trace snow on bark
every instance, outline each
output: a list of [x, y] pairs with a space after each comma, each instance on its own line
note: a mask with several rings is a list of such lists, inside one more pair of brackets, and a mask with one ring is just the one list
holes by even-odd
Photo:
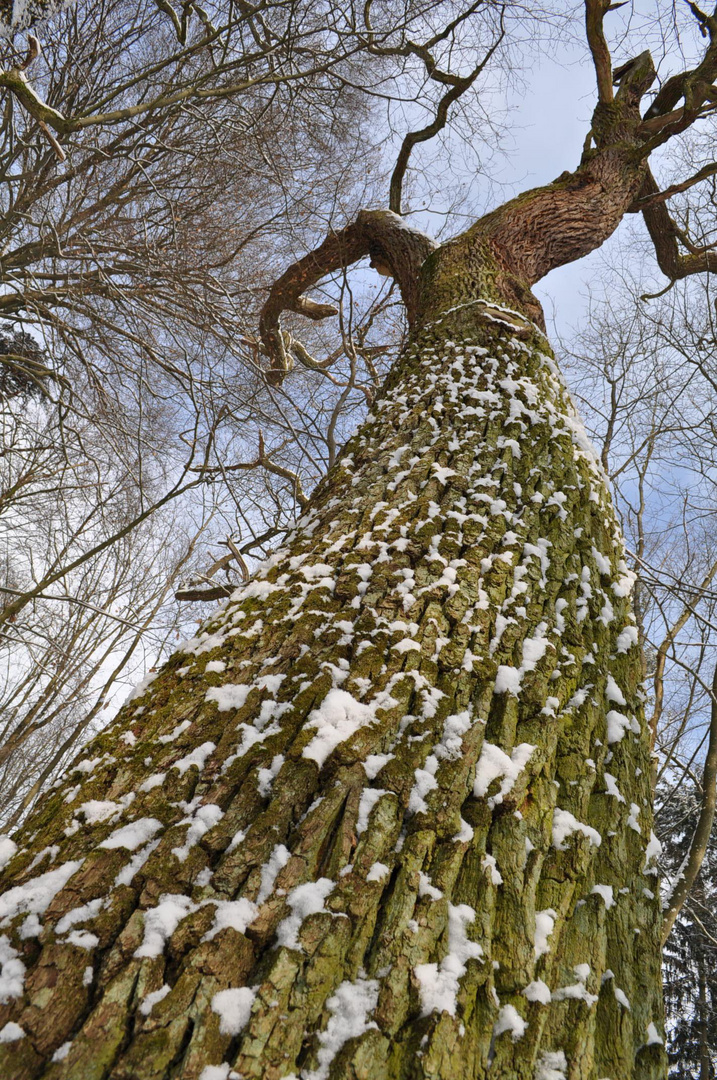
[[458, 294], [448, 310], [434, 310], [391, 375], [386, 388], [286, 541], [91, 745], [15, 837], [0, 839], [0, 856], [7, 858], [0, 896], [0, 1072], [18, 1079], [151, 1080], [173, 1076], [320, 1080], [408, 1075], [439, 1080], [523, 1076], [541, 1080], [587, 1075], [656, 1080], [663, 1075], [657, 897], [649, 799], [649, 741], [643, 725], [640, 661], [622, 545], [602, 473], [540, 332], [515, 311]]

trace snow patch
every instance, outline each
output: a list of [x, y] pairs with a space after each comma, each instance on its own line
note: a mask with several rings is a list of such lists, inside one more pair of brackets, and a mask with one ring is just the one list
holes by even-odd
[[146, 911], [144, 915], [144, 940], [134, 953], [135, 958], [154, 957], [162, 955], [165, 945], [181, 921], [197, 907], [189, 898], [180, 894], [163, 894], [157, 906]]
[[262, 867], [260, 889], [256, 901], [257, 905], [262, 904], [269, 896], [273, 890], [276, 879], [280, 871], [288, 862], [291, 856], [290, 851], [282, 844], [276, 844], [267, 862]]
[[251, 684], [228, 684], [221, 687], [213, 687], [206, 692], [205, 701], [216, 703], [219, 711], [237, 710], [243, 707], [250, 692], [253, 688]]
[[167, 996], [170, 992], [171, 988], [168, 984], [164, 984], [161, 988], [146, 995], [139, 1007], [139, 1012], [144, 1016], [148, 1016], [152, 1011], [153, 1007]]
[[187, 755], [172, 764], [171, 768], [177, 769], [181, 775], [188, 771], [190, 767], [196, 766], [200, 772], [203, 770], [207, 757], [217, 748], [213, 742], [207, 741], [197, 747]]
[[551, 951], [547, 941], [548, 937], [553, 933], [555, 922], [557, 915], [555, 910], [549, 908], [536, 912], [535, 921], [534, 946], [535, 960]]
[[542, 1053], [536, 1065], [534, 1080], [566, 1080], [566, 1073], [568, 1065], [566, 1057], [563, 1051], [548, 1051]]
[[225, 928], [231, 928], [239, 933], [244, 934], [247, 928], [257, 915], [259, 905], [245, 898], [234, 901], [218, 901], [215, 908], [214, 921], [211, 928], [204, 936], [202, 940], [207, 941], [211, 940]]
[[491, 808], [503, 802], [504, 797], [511, 791], [516, 781], [536, 748], [529, 744], [523, 743], [514, 748], [510, 757], [496, 745], [484, 742], [476, 767], [473, 793], [476, 798], [484, 798], [491, 783], [499, 777], [503, 777], [503, 781], [498, 792], [488, 799], [488, 804]]
[[508, 692], [517, 697], [519, 695], [522, 678], [522, 672], [518, 669], [514, 667], [505, 665], [499, 665], [494, 686], [494, 693], [499, 694]]
[[197, 809], [193, 816], [184, 819], [180, 824], [189, 824], [184, 844], [172, 849], [172, 852], [180, 862], [184, 862], [188, 856], [190, 849], [197, 844], [202, 837], [224, 816], [220, 807], [215, 804], [205, 804]]
[[638, 634], [637, 627], [633, 625], [628, 625], [620, 633], [617, 640], [617, 654], [625, 654], [630, 648], [638, 645]]
[[553, 812], [552, 845], [558, 850], [563, 851], [567, 849], [566, 839], [572, 834], [578, 832], [587, 837], [592, 846], [600, 846], [602, 838], [599, 832], [593, 828], [578, 821], [570, 811], [555, 808]]
[[347, 740], [359, 729], [372, 723], [375, 719], [375, 713], [373, 708], [357, 700], [348, 692], [338, 688], [332, 688], [319, 707], [313, 710], [307, 719], [306, 726], [316, 728], [317, 733], [303, 750], [302, 756], [315, 761], [321, 768], [331, 752], [341, 743]]
[[151, 839], [163, 826], [161, 822], [154, 818], [141, 818], [112, 832], [98, 847], [105, 849], [112, 849], [123, 848], [133, 851]]
[[606, 909], [609, 910], [614, 906], [616, 902], [614, 898], [613, 887], [608, 885], [603, 885], [595, 884], [591, 891], [591, 895], [597, 895], [603, 898]]
[[191, 726], [191, 721], [185, 720], [175, 726], [175, 728], [169, 733], [167, 735], [159, 736], [156, 741], [163, 745], [173, 742]]
[[15, 1022], [9, 1021], [0, 1031], [0, 1044], [14, 1042], [19, 1040], [25, 1037], [25, 1033], [22, 1027]]
[[384, 754], [376, 754], [368, 755], [363, 764], [366, 775], [369, 780], [373, 780], [383, 767], [396, 756], [392, 753], [386, 753]]
[[82, 865], [85, 860], [77, 860], [65, 863], [58, 867], [9, 890], [0, 895], [0, 925], [11, 920], [21, 913], [42, 915], [56, 895], [65, 885], [70, 878]]
[[14, 856], [18, 849], [14, 841], [8, 836], [4, 835], [0, 835], [0, 871], [4, 868]]
[[645, 865], [643, 869], [643, 873], [657, 875], [659, 872], [657, 867], [657, 863], [662, 851], [662, 845], [655, 835], [653, 831], [650, 831], [650, 838], [645, 851]]
[[521, 1017], [516, 1008], [509, 1004], [501, 1007], [493, 1029], [493, 1037], [496, 1038], [506, 1032], [510, 1032], [513, 1043], [518, 1041], [524, 1034], [529, 1024]]
[[416, 966], [414, 973], [418, 981], [423, 1015], [427, 1016], [434, 1012], [447, 1011], [451, 1016], [456, 1016], [457, 998], [460, 978], [466, 974], [468, 960], [475, 959], [482, 960], [483, 950], [480, 944], [469, 940], [467, 936], [466, 927], [475, 920], [475, 912], [473, 908], [465, 904], [455, 906], [448, 903], [448, 953], [439, 963], [430, 963]]
[[144, 847], [140, 849], [118, 873], [115, 878], [114, 883], [115, 887], [122, 885], [130, 885], [135, 875], [147, 860], [149, 856], [159, 845], [159, 839], [152, 841]]
[[621, 706], [626, 706], [627, 702], [622, 692], [611, 674], [607, 674], [605, 696], [608, 702], [611, 702]]
[[367, 1019], [378, 1003], [379, 981], [359, 977], [355, 982], [343, 981], [326, 1004], [331, 1015], [325, 1031], [319, 1033], [318, 1068], [301, 1074], [307, 1080], [327, 1080], [331, 1064], [348, 1039], [357, 1038], [372, 1029], [377, 1029], [377, 1022]]
[[359, 804], [356, 826], [356, 834], [361, 835], [367, 828], [370, 815], [374, 807], [383, 795], [387, 794], [387, 790], [367, 788], [363, 790]]
[[248, 1022], [256, 995], [258, 987], [240, 987], [226, 989], [214, 995], [211, 1002], [211, 1008], [220, 1018], [220, 1033], [234, 1037], [238, 1035]]
[[326, 878], [321, 878], [314, 882], [308, 882], [293, 889], [286, 899], [292, 914], [284, 919], [277, 928], [277, 940], [279, 945], [294, 949], [301, 948], [298, 938], [298, 934], [303, 921], [310, 915], [325, 911], [324, 902], [336, 886], [334, 882]]
[[654, 1022], [649, 1022], [647, 1029], [647, 1045], [663, 1045], [663, 1040], [658, 1031]]
[[534, 980], [524, 988], [522, 992], [528, 1001], [548, 1004], [552, 1001], [552, 996], [549, 988], [545, 982], [541, 980]]
[[26, 969], [18, 951], [11, 945], [7, 936], [3, 934], [0, 938], [0, 1004], [6, 1004], [10, 999], [21, 997], [24, 990], [24, 978]]

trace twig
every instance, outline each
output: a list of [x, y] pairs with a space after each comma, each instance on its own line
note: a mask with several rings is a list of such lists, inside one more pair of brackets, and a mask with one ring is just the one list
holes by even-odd
[[712, 683], [709, 740], [702, 781], [702, 802], [698, 822], [682, 869], [665, 909], [662, 933], [663, 946], [667, 939], [678, 915], [687, 898], [701, 868], [709, 843], [717, 802], [717, 666]]

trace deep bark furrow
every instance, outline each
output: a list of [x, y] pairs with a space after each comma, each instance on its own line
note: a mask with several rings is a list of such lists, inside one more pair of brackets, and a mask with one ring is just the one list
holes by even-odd
[[[483, 1077], [535, 1077], [554, 1067], [572, 1080], [662, 1076], [662, 1049], [652, 1035], [660, 1026], [657, 879], [643, 873], [650, 834], [649, 749], [642, 716], [640, 659], [621, 544], [602, 473], [585, 439], [541, 334], [496, 305], [450, 311], [421, 332], [393, 372], [382, 397], [319, 490], [287, 543], [88, 749], [85, 760], [38, 808], [6, 873], [8, 889], [70, 862], [82, 860], [44, 912], [19, 914], [2, 927], [27, 970], [19, 995], [9, 994], [0, 1021], [20, 1023], [26, 1037], [0, 1046], [16, 1077], [198, 1078], [205, 1066], [228, 1062], [242, 1077]], [[344, 984], [352, 1001], [365, 1004], [365, 1022], [347, 1042], [338, 1035]], [[222, 1020], [220, 990], [245, 987], [246, 1023]], [[99, 846], [130, 821], [140, 821], [123, 846]], [[300, 888], [318, 880], [323, 893]]]

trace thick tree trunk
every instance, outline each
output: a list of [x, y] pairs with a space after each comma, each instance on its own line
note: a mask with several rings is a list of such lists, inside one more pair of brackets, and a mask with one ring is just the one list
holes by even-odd
[[[663, 1078], [659, 913], [651, 823], [648, 734], [643, 721], [640, 656], [620, 535], [602, 474], [539, 329], [506, 301], [505, 275], [485, 252], [466, 242], [446, 245], [425, 262], [412, 339], [369, 417], [319, 488], [290, 539], [92, 744], [18, 835], [0, 898], [2, 949], [0, 1076], [129, 1080], [303, 1077], [307, 1080], [521, 1078], [527, 1080]], [[523, 311], [536, 311], [525, 287]]]

